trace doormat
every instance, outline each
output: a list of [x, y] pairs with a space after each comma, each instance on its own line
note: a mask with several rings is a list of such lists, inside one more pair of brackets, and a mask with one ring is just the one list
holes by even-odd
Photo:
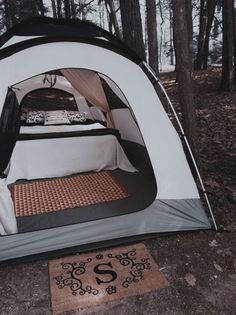
[[11, 189], [13, 198], [16, 217], [28, 216], [74, 208], [87, 206], [99, 203], [123, 199], [129, 196], [129, 195], [126, 191], [108, 171], [103, 171], [97, 173], [77, 175], [70, 177], [35, 181], [27, 183], [15, 184], [11, 186]]
[[113, 248], [109, 250], [83, 254], [50, 261], [49, 266], [51, 297], [53, 315], [59, 314], [67, 311], [82, 309], [130, 296], [140, 295], [153, 290], [167, 287], [169, 284], [165, 277], [159, 270], [158, 266], [143, 243], [139, 243], [134, 245]]

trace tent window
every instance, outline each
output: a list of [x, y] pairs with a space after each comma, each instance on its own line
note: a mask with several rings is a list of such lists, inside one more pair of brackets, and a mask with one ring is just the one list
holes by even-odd
[[73, 95], [65, 91], [59, 89], [53, 88], [42, 88], [30, 92], [23, 98], [20, 105], [22, 113], [26, 113], [30, 111], [37, 110], [78, 110], [76, 102]]

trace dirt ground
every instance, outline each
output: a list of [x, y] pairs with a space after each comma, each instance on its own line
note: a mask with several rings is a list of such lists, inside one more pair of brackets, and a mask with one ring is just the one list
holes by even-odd
[[[235, 151], [236, 121], [236, 93], [219, 93], [217, 89], [220, 78], [220, 69], [213, 69], [209, 71], [196, 72], [194, 76], [195, 80], [196, 106], [200, 130], [200, 146], [204, 175], [204, 179], [218, 224], [221, 228], [220, 232], [210, 231], [203, 231], [182, 233], [150, 239], [145, 242], [170, 284], [168, 288], [102, 305], [85, 310], [69, 312], [63, 315], [79, 314], [84, 315], [121, 315], [125, 314], [136, 315], [188, 315], [192, 314], [205, 315], [236, 315], [236, 207], [232, 192], [236, 191], [235, 182]], [[0, 267], [0, 315], [44, 315], [51, 314], [50, 305], [48, 270], [48, 260], [42, 260], [35, 262], [9, 265]], [[178, 108], [176, 88], [174, 73], [162, 75], [168, 93]]]

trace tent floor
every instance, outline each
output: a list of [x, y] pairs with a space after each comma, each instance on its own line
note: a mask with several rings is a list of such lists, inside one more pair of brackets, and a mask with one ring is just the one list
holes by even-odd
[[127, 191], [131, 195], [127, 198], [121, 199], [114, 201], [110, 201], [78, 208], [69, 209], [30, 216], [17, 217], [17, 224], [19, 233], [51, 228], [73, 224], [86, 222], [100, 219], [122, 215], [142, 210], [149, 206], [155, 198], [156, 194], [156, 182], [151, 167], [149, 163], [147, 154], [143, 147], [126, 142], [124, 145], [124, 149], [132, 164], [139, 169], [139, 172], [133, 173], [127, 172], [117, 169], [110, 172]]
[[42, 214], [21, 217], [17, 217], [18, 232], [25, 232], [56, 227], [66, 225], [85, 222], [104, 218], [122, 215], [130, 213], [144, 209], [153, 202], [156, 194], [155, 182], [150, 174], [144, 172], [132, 173], [126, 172], [118, 169], [110, 172], [129, 193], [130, 196], [127, 198], [95, 204], [83, 207], [68, 209]]

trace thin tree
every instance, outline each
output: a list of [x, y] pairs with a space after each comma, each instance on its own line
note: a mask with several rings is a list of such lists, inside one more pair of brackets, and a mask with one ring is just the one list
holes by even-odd
[[145, 50], [144, 46], [143, 35], [142, 25], [139, 0], [120, 0], [121, 19], [122, 23], [123, 35], [123, 39], [130, 48], [136, 51], [137, 54], [144, 60], [146, 60]]
[[[177, 69], [178, 69], [179, 62], [178, 57], [178, 55], [176, 53], [177, 49], [176, 44], [176, 35], [175, 37], [176, 31], [177, 33], [176, 27], [174, 23], [174, 17], [173, 19], [173, 43], [175, 55], [175, 67], [176, 77], [176, 81], [178, 81], [178, 73], [179, 73]], [[172, 6], [172, 15], [173, 13], [173, 4]], [[172, 0], [170, 1], [175, 1], [173, 0]]]
[[233, 24], [234, 19], [233, 14], [234, 16], [234, 0], [224, 0], [222, 3], [223, 30], [223, 40], [222, 63], [222, 76], [221, 80], [220, 89], [226, 91], [230, 91], [234, 89], [234, 65], [233, 67], [234, 61], [234, 22]]
[[45, 15], [45, 7], [43, 1], [44, 0], [38, 0], [38, 4], [40, 15], [43, 16]]
[[234, 24], [234, 83], [236, 86], [236, 5], [235, 3], [234, 10], [233, 22]]
[[[114, 27], [115, 34], [117, 37], [121, 39], [121, 34], [119, 26], [117, 19], [115, 6], [113, 0], [105, 0], [105, 5], [108, 15], [109, 29], [112, 34], [112, 30]], [[102, 2], [101, 0], [100, 2]]]
[[173, 38], [173, 13], [171, 3], [171, 2], [170, 0], [169, 7], [169, 21], [170, 25], [169, 23], [170, 40], [170, 47], [169, 52], [170, 50], [170, 64], [173, 65], [174, 65], [174, 55]]
[[157, 74], [159, 74], [158, 52], [157, 28], [156, 7], [156, 1], [154, 0], [146, 0], [146, 6], [147, 26], [148, 47], [148, 58], [149, 64], [155, 72]]
[[211, 31], [215, 13], [216, 5], [216, 1], [214, 0], [208, 0], [207, 12], [208, 20], [207, 18], [206, 32], [205, 41], [203, 51], [203, 68], [206, 69], [207, 69], [208, 64], [209, 48], [209, 44]]
[[74, 1], [75, 0], [70, 0], [71, 13], [71, 17], [74, 18], [76, 18], [76, 5]]
[[194, 102], [193, 85], [192, 78], [192, 67], [191, 52], [188, 51], [192, 48], [189, 44], [189, 29], [185, 26], [189, 24], [187, 16], [192, 13], [188, 11], [189, 5], [187, 6], [185, 1], [181, 0], [172, 0], [173, 10], [174, 36], [175, 49], [175, 53], [178, 61], [177, 73], [178, 71], [178, 79], [180, 102], [182, 111], [183, 119], [183, 127], [193, 153], [197, 163], [199, 167], [200, 165], [199, 144], [197, 122], [195, 109]]
[[68, 19], [71, 17], [71, 13], [70, 0], [64, 0], [64, 10], [65, 18], [69, 18]]
[[38, 7], [38, 3], [33, 0], [31, 0], [27, 3], [26, 3], [28, 7], [28, 8], [31, 12], [30, 13], [29, 11], [30, 15], [34, 16], [38, 16], [39, 14]]
[[186, 21], [186, 25], [188, 37], [188, 41], [189, 49], [188, 48], [190, 67], [191, 65], [191, 70], [192, 72], [193, 64], [193, 28], [192, 11], [192, 0], [185, 0], [185, 9]]
[[4, 7], [5, 19], [5, 24], [7, 29], [11, 28], [13, 26], [14, 22], [14, 18], [12, 13], [11, 2], [10, 0], [3, 0]]
[[58, 17], [57, 13], [56, 4], [55, 0], [51, 0], [52, 11], [53, 13], [53, 17], [56, 18]]
[[104, 28], [104, 5], [100, 4], [98, 10], [99, 8], [99, 23], [100, 27]]
[[76, 6], [76, 13], [75, 11], [76, 17], [78, 13], [79, 15], [79, 17], [84, 20], [86, 20], [87, 16], [87, 15], [89, 12], [93, 12], [93, 8], [91, 4], [91, 3], [95, 1], [93, 0], [89, 0], [91, 1], [87, 2], [84, 0], [79, 0], [79, 4], [77, 5]]
[[58, 18], [62, 18], [62, 0], [56, 0], [57, 8], [57, 16]]
[[161, 0], [159, 0], [157, 3], [157, 5], [159, 9], [160, 26], [160, 43], [159, 48], [160, 46], [159, 53], [159, 59], [158, 57], [159, 64], [159, 68], [163, 69], [162, 68], [162, 51], [163, 41], [164, 25], [165, 21], [164, 16], [164, 11], [163, 4]]
[[209, 43], [210, 35], [212, 27], [216, 5], [216, 1], [214, 0], [201, 0], [200, 7], [199, 31], [198, 42], [198, 49], [196, 58], [195, 63], [195, 69], [206, 69], [208, 64], [209, 47]]
[[207, 0], [200, 0], [200, 6], [199, 25], [198, 44], [198, 48], [195, 63], [195, 69], [199, 69], [197, 70], [203, 69], [203, 58], [204, 46], [206, 35], [207, 16]]

